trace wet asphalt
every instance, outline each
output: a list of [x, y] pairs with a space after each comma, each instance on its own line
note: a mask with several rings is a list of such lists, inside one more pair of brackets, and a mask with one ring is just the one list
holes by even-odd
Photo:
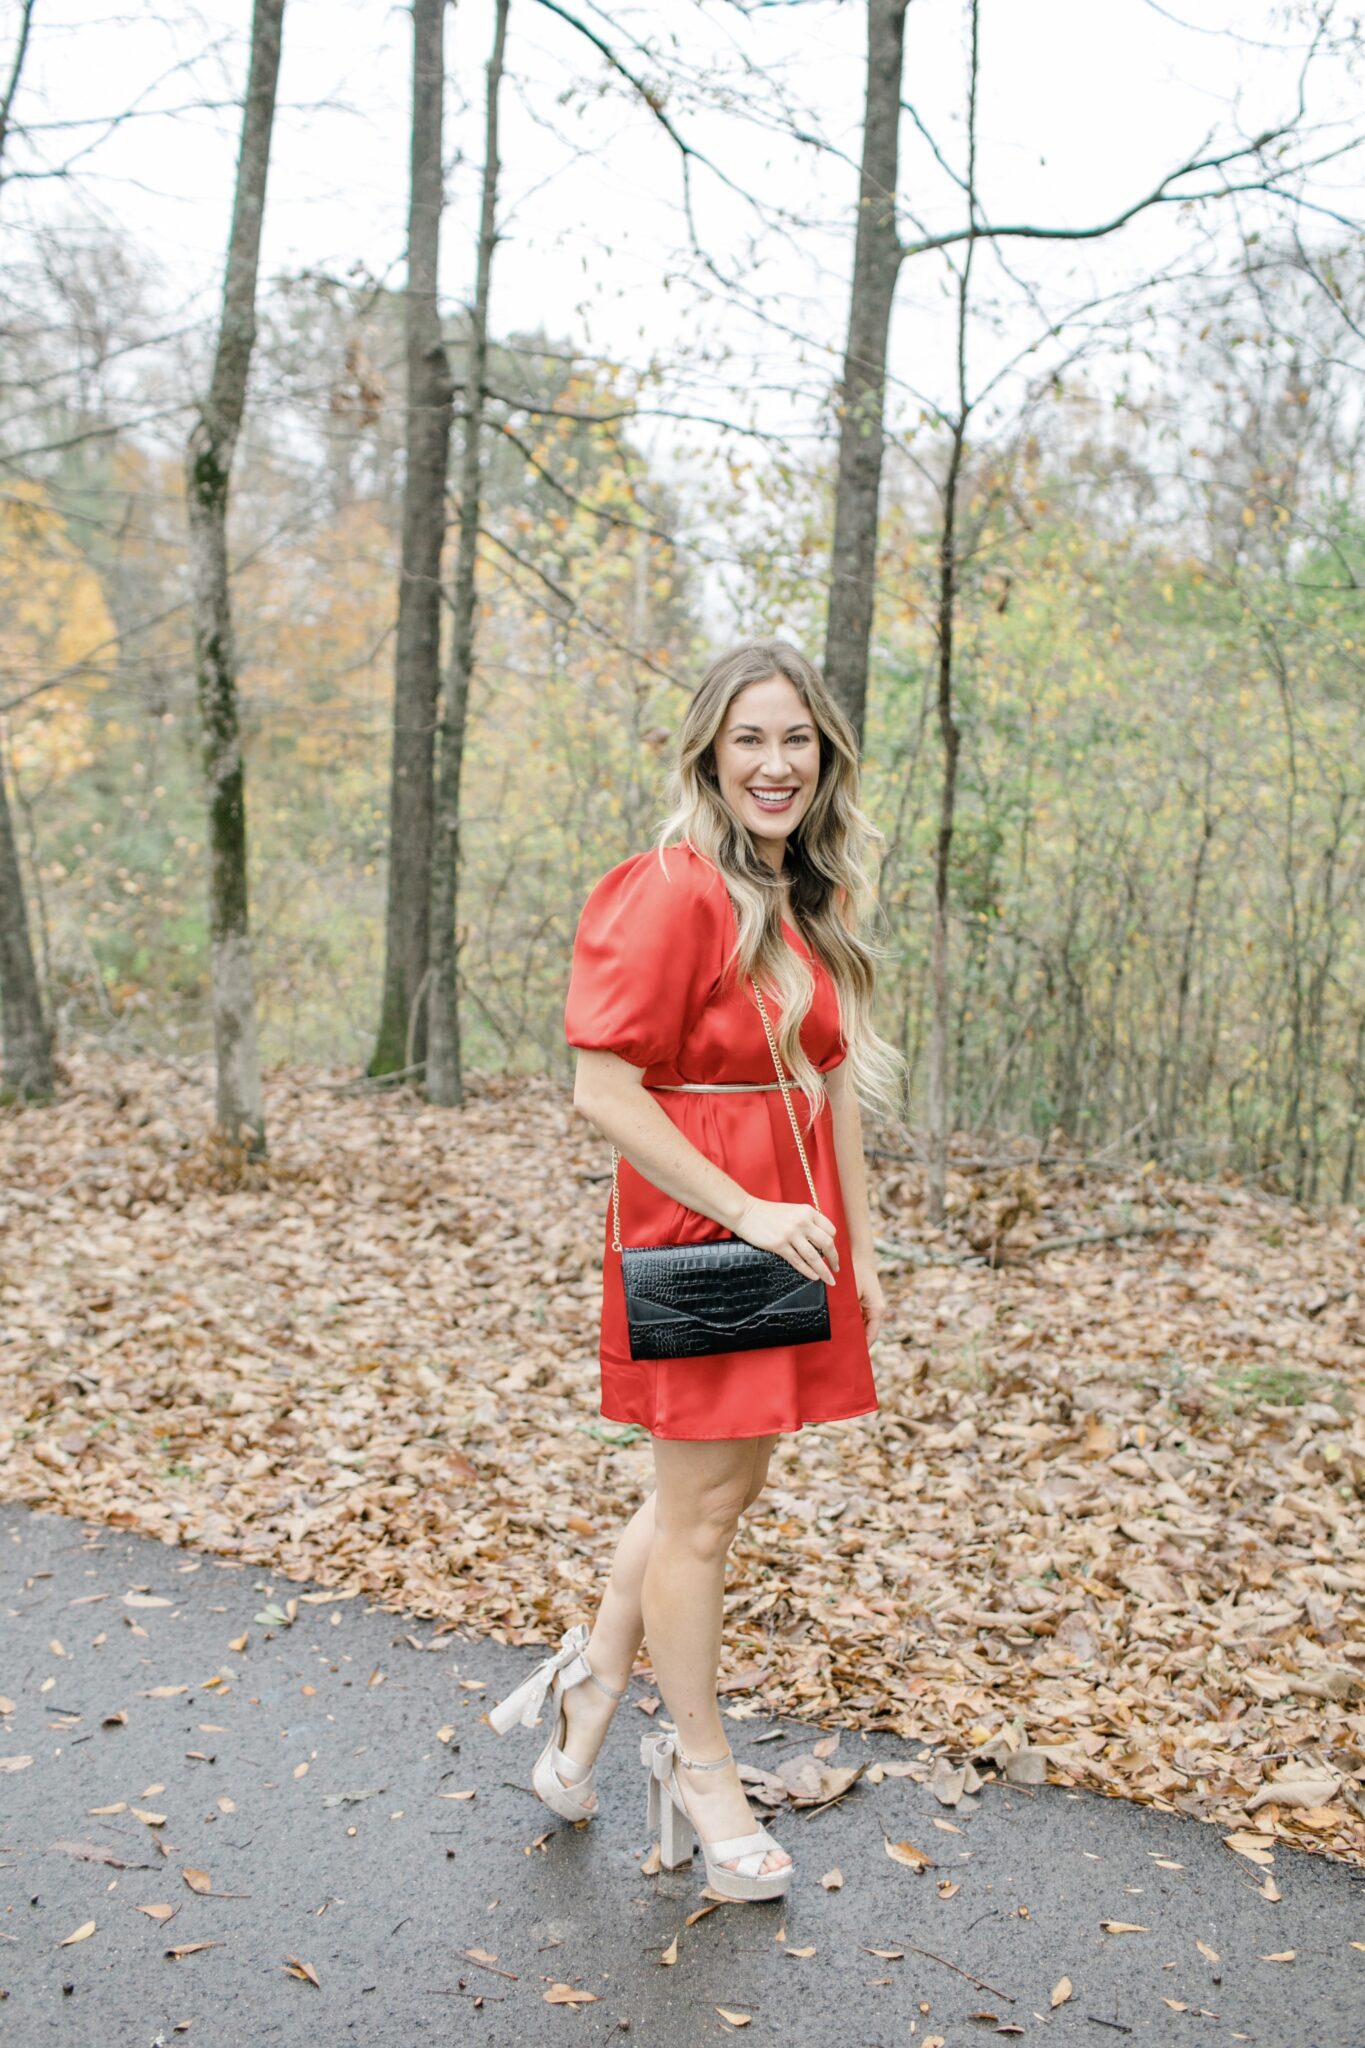
[[[479, 1717], [543, 1656], [346, 1600], [301, 1598], [320, 1589], [122, 1533], [12, 1507], [0, 1511], [0, 1734], [0, 2041], [6, 2048], [313, 2047], [342, 2040], [395, 2048], [428, 2041], [510, 2048], [534, 2039], [681, 2048], [730, 2036], [809, 2048], [895, 2048], [1027, 2038], [1063, 2045], [1260, 2043], [1262, 2048], [1361, 2048], [1365, 2041], [1365, 1872], [1282, 1846], [1273, 1857], [1279, 1903], [1260, 1897], [1261, 1872], [1222, 1844], [1222, 1828], [1066, 1788], [992, 1783], [951, 1812], [909, 1777], [859, 1781], [840, 1803], [771, 1822], [797, 1867], [785, 1902], [704, 1908], [704, 1869], [651, 1876], [639, 1734], [654, 1723], [634, 1702], [652, 1697], [637, 1677], [599, 1760], [599, 1818], [581, 1828], [560, 1822], [531, 1793], [530, 1768], [547, 1728], [497, 1737]], [[737, 1757], [763, 1766], [810, 1748], [821, 1729], [744, 1717], [728, 1724]], [[843, 1733], [835, 1762], [924, 1757], [918, 1744]], [[917, 1873], [886, 1855], [887, 1839], [927, 1851], [934, 1867]], [[285, 1626], [256, 1617], [298, 1599]], [[1108, 1934], [1105, 1919], [1143, 1930]]]

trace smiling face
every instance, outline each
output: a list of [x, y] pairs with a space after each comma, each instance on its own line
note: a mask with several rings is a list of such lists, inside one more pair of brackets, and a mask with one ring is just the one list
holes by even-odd
[[783, 864], [787, 839], [809, 809], [820, 778], [819, 732], [802, 698], [786, 676], [775, 674], [745, 686], [733, 697], [714, 743], [714, 756], [721, 796], [752, 834], [760, 852], [779, 871]]

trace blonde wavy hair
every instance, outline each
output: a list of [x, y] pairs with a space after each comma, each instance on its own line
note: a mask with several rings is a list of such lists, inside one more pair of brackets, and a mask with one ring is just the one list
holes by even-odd
[[719, 657], [703, 676], [685, 715], [666, 791], [671, 809], [654, 837], [658, 852], [681, 839], [716, 866], [737, 910], [737, 941], [729, 956], [741, 981], [751, 974], [782, 1007], [775, 1034], [786, 1072], [808, 1096], [812, 1126], [827, 1101], [824, 1080], [800, 1044], [800, 1028], [814, 998], [814, 974], [781, 933], [784, 910], [781, 883], [720, 791], [714, 745], [733, 699], [749, 685], [781, 674], [793, 685], [817, 730], [820, 752], [819, 780], [810, 807], [787, 841], [786, 869], [791, 881], [791, 920], [829, 972], [837, 996], [850, 1080], [861, 1103], [898, 1121], [905, 1121], [907, 1065], [899, 1050], [874, 1031], [871, 1016], [877, 964], [886, 952], [864, 929], [876, 907], [875, 889], [863, 862], [867, 849], [885, 838], [860, 808], [860, 774], [855, 732], [817, 670], [796, 648], [781, 640], [742, 642]]

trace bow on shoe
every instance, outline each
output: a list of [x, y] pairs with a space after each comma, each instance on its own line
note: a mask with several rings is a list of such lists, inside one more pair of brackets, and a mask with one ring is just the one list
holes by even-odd
[[[502, 1735], [518, 1724], [529, 1727], [538, 1726], [545, 1699], [556, 1674], [563, 1674], [562, 1684], [569, 1687], [588, 1672], [584, 1655], [589, 1635], [587, 1625], [581, 1622], [565, 1633], [558, 1651], [538, 1665], [530, 1675], [488, 1713], [488, 1721], [496, 1733]], [[575, 1673], [572, 1666], [581, 1660], [581, 1669]]]
[[641, 1761], [649, 1766], [653, 1778], [663, 1785], [669, 1780], [673, 1756], [679, 1753], [676, 1736], [659, 1731], [641, 1736]]

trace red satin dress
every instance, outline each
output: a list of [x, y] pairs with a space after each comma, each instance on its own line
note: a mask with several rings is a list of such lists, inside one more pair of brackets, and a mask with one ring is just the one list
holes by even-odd
[[[610, 1050], [643, 1072], [643, 1083], [776, 1081], [776, 1070], [750, 984], [739, 985], [725, 958], [737, 935], [734, 906], [718, 869], [686, 843], [636, 855], [607, 872], [590, 892], [577, 925], [564, 1021], [570, 1046]], [[831, 1335], [825, 1342], [665, 1360], [631, 1359], [620, 1254], [613, 1250], [610, 1190], [607, 1199], [600, 1336], [601, 1416], [667, 1439], [734, 1439], [797, 1431], [801, 1426], [873, 1413], [879, 1406], [854, 1274], [828, 1100], [808, 1135], [806, 1097], [794, 1088], [792, 1094], [822, 1212], [835, 1223], [839, 1278], [828, 1291]], [[781, 1089], [731, 1094], [657, 1093], [655, 1099], [695, 1146], [751, 1194], [766, 1200], [809, 1203], [810, 1195]], [[702, 1242], [734, 1234], [659, 1191], [622, 1157], [619, 1164], [620, 1237], [624, 1245]], [[784, 933], [815, 971], [815, 994], [801, 1029], [802, 1047], [823, 1074], [846, 1057], [835, 988], [827, 970], [789, 922]], [[765, 1002], [775, 1031], [782, 1011], [764, 989]]]

